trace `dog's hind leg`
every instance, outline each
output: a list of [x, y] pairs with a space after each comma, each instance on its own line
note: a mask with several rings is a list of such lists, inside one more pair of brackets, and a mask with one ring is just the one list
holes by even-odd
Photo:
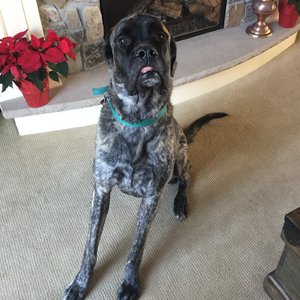
[[110, 196], [110, 192], [104, 191], [102, 187], [96, 183], [93, 198], [91, 213], [91, 217], [88, 234], [87, 241], [83, 258], [80, 270], [72, 283], [68, 287], [65, 292], [64, 300], [77, 300], [84, 299], [93, 271], [94, 267], [96, 263], [97, 255], [97, 250], [99, 241], [103, 228], [106, 217], [109, 207]]
[[134, 300], [139, 298], [140, 294], [140, 285], [138, 275], [139, 268], [141, 263], [146, 238], [151, 222], [154, 218], [157, 205], [160, 196], [148, 196], [143, 198], [141, 203], [139, 209], [137, 220], [137, 225], [135, 233], [133, 245], [130, 252], [128, 256], [122, 283], [118, 291], [118, 300], [128, 300], [126, 299]]
[[182, 134], [179, 145], [179, 147], [175, 163], [175, 166], [178, 183], [178, 191], [176, 196], [174, 202], [173, 210], [176, 218], [181, 221], [187, 217], [188, 212], [188, 208], [187, 189], [189, 181], [189, 165], [187, 151], [187, 144], [186, 137]]

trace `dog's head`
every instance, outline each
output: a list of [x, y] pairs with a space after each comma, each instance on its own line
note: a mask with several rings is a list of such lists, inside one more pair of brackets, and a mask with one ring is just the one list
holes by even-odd
[[134, 95], [145, 89], [159, 89], [162, 91], [167, 91], [170, 83], [170, 77], [174, 75], [176, 59], [176, 46], [173, 38], [164, 25], [156, 18], [149, 15], [139, 14], [121, 20], [113, 29], [109, 37], [106, 39], [105, 52], [107, 62], [112, 72], [113, 80], [113, 84], [122, 85], [128, 91], [129, 95]]

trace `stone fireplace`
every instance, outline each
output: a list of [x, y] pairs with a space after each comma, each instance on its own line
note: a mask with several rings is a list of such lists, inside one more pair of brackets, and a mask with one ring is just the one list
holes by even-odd
[[102, 52], [104, 41], [104, 36], [113, 25], [122, 17], [129, 13], [138, 12], [145, 12], [156, 16], [162, 19], [166, 23], [177, 40], [189, 38], [189, 37], [226, 27], [238, 26], [244, 23], [250, 22], [254, 17], [250, 5], [250, 0], [216, 0], [120, 0], [116, 1], [108, 0], [39, 0], [37, 1], [44, 32], [46, 33], [49, 28], [54, 30], [60, 35], [67, 35], [77, 42], [77, 57], [76, 62], [70, 62], [70, 69], [71, 73], [92, 69], [103, 63], [104, 57]]

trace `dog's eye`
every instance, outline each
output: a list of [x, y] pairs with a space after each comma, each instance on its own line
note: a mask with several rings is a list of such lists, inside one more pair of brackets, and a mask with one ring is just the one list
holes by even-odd
[[118, 41], [121, 46], [125, 46], [126, 44], [126, 40], [122, 37], [121, 36], [118, 40]]
[[159, 41], [164, 41], [166, 38], [165, 34], [162, 32], [160, 32], [157, 37]]

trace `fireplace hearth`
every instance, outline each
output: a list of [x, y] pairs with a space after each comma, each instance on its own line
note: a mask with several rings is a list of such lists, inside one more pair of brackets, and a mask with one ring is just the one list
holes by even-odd
[[168, 27], [176, 40], [184, 39], [196, 35], [215, 30], [223, 27], [225, 14], [226, 0], [114, 0], [99, 0], [103, 18], [104, 32], [105, 36], [113, 26], [123, 17], [129, 14], [138, 13], [146, 13], [157, 17], [163, 21]]

